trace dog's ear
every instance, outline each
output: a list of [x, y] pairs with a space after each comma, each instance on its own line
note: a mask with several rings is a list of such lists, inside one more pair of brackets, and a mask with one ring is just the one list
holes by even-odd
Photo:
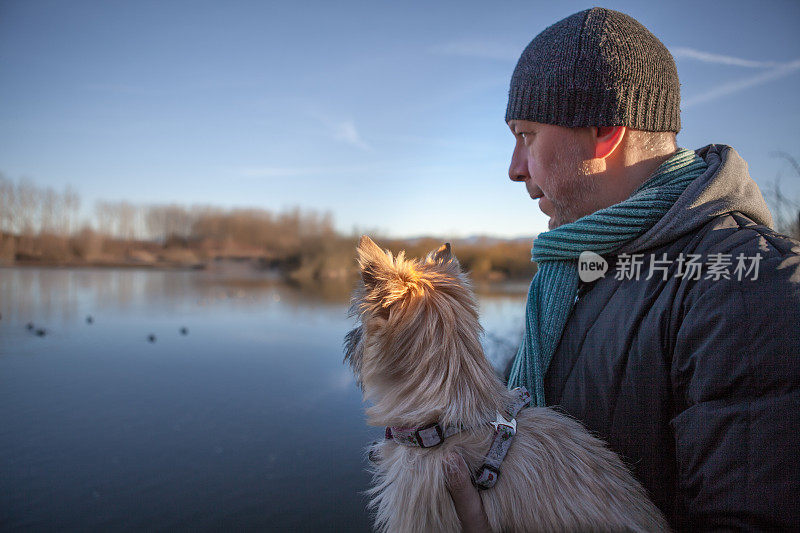
[[427, 260], [434, 263], [451, 263], [456, 266], [460, 266], [456, 257], [453, 255], [450, 243], [444, 243], [441, 247], [429, 254]]
[[453, 256], [452, 257], [451, 247], [450, 243], [444, 243], [441, 247], [436, 250], [433, 255], [433, 260], [436, 262], [446, 262], [451, 260]]
[[363, 235], [360, 240], [357, 250], [358, 256], [358, 262], [360, 269], [362, 279], [367, 287], [374, 287], [379, 279], [386, 278], [380, 274], [391, 266], [391, 260], [383, 250], [379, 247], [367, 236]]

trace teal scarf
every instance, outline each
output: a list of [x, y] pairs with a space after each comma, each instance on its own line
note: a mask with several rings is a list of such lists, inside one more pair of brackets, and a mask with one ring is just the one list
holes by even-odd
[[550, 231], [539, 234], [532, 247], [532, 261], [538, 262], [538, 269], [530, 286], [526, 308], [525, 332], [511, 371], [508, 384], [509, 388], [524, 386], [530, 391], [537, 406], [545, 406], [543, 383], [545, 374], [575, 302], [579, 278], [576, 262], [581, 252], [588, 250], [601, 255], [611, 253], [647, 231], [668, 211], [690, 183], [706, 170], [708, 164], [693, 151], [681, 148], [658, 168], [653, 175], [635, 190], [628, 199]]

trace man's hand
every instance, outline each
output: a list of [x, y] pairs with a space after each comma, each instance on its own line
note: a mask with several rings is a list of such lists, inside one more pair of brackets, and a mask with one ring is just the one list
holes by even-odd
[[448, 488], [464, 533], [483, 533], [491, 531], [486, 514], [483, 508], [481, 499], [477, 488], [472, 484], [469, 469], [462, 457], [458, 453], [449, 453], [446, 470], [446, 479]]

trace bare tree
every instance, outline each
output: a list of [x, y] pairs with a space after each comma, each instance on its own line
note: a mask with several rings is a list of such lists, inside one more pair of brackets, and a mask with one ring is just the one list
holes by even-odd
[[0, 173], [0, 231], [6, 233], [14, 233], [14, 223], [16, 211], [16, 199], [15, 188], [13, 182]]
[[33, 235], [40, 225], [40, 218], [41, 214], [40, 205], [40, 191], [27, 177], [19, 180], [16, 189], [16, 198], [18, 227], [16, 228], [21, 235], [28, 236]]
[[175, 204], [168, 205], [158, 205], [146, 207], [144, 211], [145, 226], [149, 237], [163, 242], [169, 238], [176, 237], [183, 239], [188, 239], [192, 233], [197, 214], [182, 206]]
[[[800, 201], [791, 199], [782, 191], [780, 183], [780, 173], [770, 186], [765, 187], [766, 196], [772, 212], [776, 229], [781, 232], [789, 235], [796, 239], [800, 239]], [[786, 160], [796, 178], [800, 178], [800, 163], [791, 155], [782, 151], [771, 152], [772, 156]]]
[[136, 236], [137, 216], [137, 208], [129, 202], [125, 201], [121, 201], [116, 204], [117, 225], [118, 231], [117, 235], [124, 239], [132, 239]]
[[40, 201], [41, 205], [40, 209], [39, 230], [39, 234], [53, 234], [57, 233], [57, 225], [56, 221], [58, 217], [59, 204], [59, 200], [56, 193], [50, 186], [45, 189], [39, 191]]
[[72, 235], [77, 225], [77, 220], [79, 213], [81, 203], [79, 194], [77, 192], [71, 185], [67, 185], [64, 190], [63, 194], [64, 214], [64, 222], [63, 224], [66, 235]]
[[112, 235], [115, 233], [115, 217], [113, 204], [103, 201], [96, 201], [94, 210], [95, 214], [96, 226], [101, 234]]

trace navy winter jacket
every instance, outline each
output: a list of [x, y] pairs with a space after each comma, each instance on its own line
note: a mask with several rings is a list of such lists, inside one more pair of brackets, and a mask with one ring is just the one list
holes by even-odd
[[[576, 303], [544, 380], [547, 403], [583, 422], [590, 431], [607, 441], [624, 459], [677, 530], [746, 529], [800, 529], [800, 243], [773, 231], [771, 216], [741, 157], [730, 146], [710, 145], [696, 151], [710, 167], [691, 184], [661, 221], [618, 253], [605, 257], [610, 267], [603, 278], [580, 285]], [[700, 275], [685, 267], [691, 253], [702, 260]], [[635, 254], [643, 262], [638, 280], [630, 266]], [[735, 271], [740, 253], [749, 272]], [[653, 257], [660, 268], [646, 279]]]

